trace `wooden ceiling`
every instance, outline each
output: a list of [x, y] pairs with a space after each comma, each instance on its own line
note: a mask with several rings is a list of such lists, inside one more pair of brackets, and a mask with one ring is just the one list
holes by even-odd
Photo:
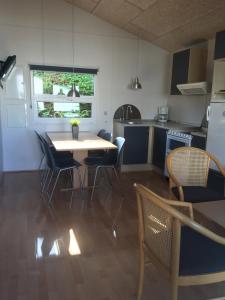
[[174, 51], [214, 37], [216, 32], [225, 29], [225, 0], [65, 0], [87, 11], [92, 14], [97, 16], [139, 37], [163, 48], [169, 51]]

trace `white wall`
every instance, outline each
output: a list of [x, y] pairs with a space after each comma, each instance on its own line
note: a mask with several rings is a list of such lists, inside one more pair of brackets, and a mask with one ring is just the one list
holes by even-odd
[[[62, 130], [69, 130], [69, 125], [60, 123], [49, 124], [34, 120], [33, 111], [30, 107], [30, 87], [28, 63], [68, 66], [72, 66], [73, 59], [72, 44], [72, 12], [71, 5], [61, 0], [44, 0], [44, 10], [41, 9], [41, 1], [19, 0], [0, 0], [0, 59], [5, 59], [8, 55], [17, 54], [17, 67], [14, 74], [20, 74], [19, 80], [14, 76], [7, 83], [2, 102], [2, 118], [4, 170], [24, 170], [37, 168], [39, 155], [38, 145], [33, 130], [37, 129], [41, 131]], [[75, 37], [75, 65], [82, 67], [99, 67], [99, 72], [97, 79], [97, 91], [96, 114], [92, 123], [85, 124], [81, 122], [81, 130], [91, 130], [96, 131], [102, 127], [112, 130], [112, 117], [118, 106], [128, 103], [134, 104], [140, 109], [143, 118], [153, 118], [157, 112], [157, 107], [166, 103], [167, 99], [168, 71], [169, 56], [167, 52], [149, 43], [141, 41], [138, 62], [138, 73], [143, 89], [139, 91], [131, 91], [127, 87], [132, 77], [136, 76], [137, 70], [137, 38], [77, 8], [75, 12], [74, 27]]]
[[168, 98], [168, 103], [170, 111], [170, 119], [177, 122], [184, 123], [197, 126], [200, 126], [203, 118], [206, 111], [208, 100], [208, 96], [189, 96], [173, 95], [175, 96], [170, 95]]

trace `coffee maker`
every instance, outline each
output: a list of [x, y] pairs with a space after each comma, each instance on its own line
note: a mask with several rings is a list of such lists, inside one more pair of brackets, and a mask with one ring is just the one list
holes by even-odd
[[158, 121], [163, 123], [168, 121], [168, 110], [169, 112], [168, 106], [162, 106], [158, 107]]

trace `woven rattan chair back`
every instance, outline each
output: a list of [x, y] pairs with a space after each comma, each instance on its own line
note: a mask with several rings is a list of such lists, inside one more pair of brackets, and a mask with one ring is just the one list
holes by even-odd
[[169, 271], [171, 264], [171, 245], [173, 233], [172, 230], [172, 219], [170, 215], [165, 211], [146, 198], [144, 194], [142, 197], [141, 202], [143, 214], [144, 237], [144, 241], [145, 245], [152, 253], [159, 262]]
[[206, 186], [208, 177], [209, 167], [210, 161], [211, 159], [207, 152], [193, 147], [180, 147], [170, 152], [166, 159], [168, 173], [172, 180], [174, 179], [177, 184], [181, 186]]
[[[195, 222], [193, 218], [193, 209], [191, 203], [179, 201], [172, 201], [161, 197], [156, 194], [142, 185], [138, 184], [135, 184], [138, 208], [139, 230], [140, 260], [138, 295], [137, 299], [140, 300], [142, 296], [144, 277], [145, 251], [147, 253], [151, 263], [153, 263], [158, 270], [164, 273], [170, 281], [171, 285], [170, 300], [178, 300], [178, 286], [198, 285], [225, 281], [225, 272], [204, 274], [188, 275], [179, 275], [180, 257], [181, 225], [185, 225], [217, 243], [219, 243], [225, 246], [225, 239], [209, 230], [200, 224]], [[187, 214], [182, 213], [183, 209], [189, 210]], [[211, 249], [204, 249], [207, 251], [211, 251]], [[190, 247], [194, 247], [194, 245], [190, 245]]]

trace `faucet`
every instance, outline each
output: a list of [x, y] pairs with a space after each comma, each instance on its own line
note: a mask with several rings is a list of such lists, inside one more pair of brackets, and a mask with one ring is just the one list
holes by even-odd
[[126, 110], [126, 120], [129, 120], [129, 110], [131, 114], [132, 112], [132, 106], [131, 105], [127, 105]]

